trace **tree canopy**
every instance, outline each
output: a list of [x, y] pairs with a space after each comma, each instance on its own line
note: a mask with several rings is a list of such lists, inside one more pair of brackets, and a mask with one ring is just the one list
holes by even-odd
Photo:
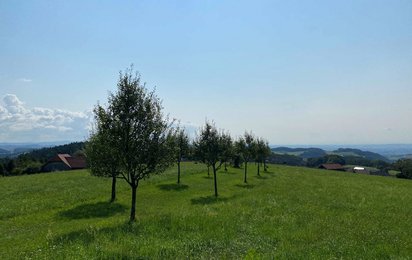
[[173, 145], [173, 139], [176, 132], [162, 112], [162, 107], [160, 99], [155, 95], [154, 91], [148, 91], [144, 84], [141, 83], [140, 75], [131, 68], [124, 72], [120, 72], [116, 93], [110, 93], [108, 100], [108, 107], [105, 109], [101, 107], [95, 110], [97, 125], [102, 124], [105, 130], [97, 129], [97, 136], [106, 138], [111, 151], [118, 160], [119, 172], [120, 176], [130, 185], [132, 192], [132, 200], [130, 217], [130, 221], [135, 220], [136, 204], [136, 193], [140, 180], [147, 178], [151, 175], [163, 172], [166, 168], [172, 165], [175, 160]]
[[226, 162], [227, 158], [228, 150], [231, 149], [231, 145], [232, 145], [230, 136], [226, 133], [218, 131], [214, 124], [206, 122], [204, 127], [200, 129], [200, 133], [196, 140], [195, 139], [194, 145], [198, 158], [209, 167], [212, 167], [213, 172], [214, 176], [214, 180], [215, 196], [218, 197], [217, 180], [217, 171], [221, 168], [222, 164]]

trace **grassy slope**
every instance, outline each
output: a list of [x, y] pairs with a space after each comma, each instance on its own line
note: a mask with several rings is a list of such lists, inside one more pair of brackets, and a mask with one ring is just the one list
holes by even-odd
[[144, 181], [138, 189], [137, 222], [131, 225], [127, 223], [131, 191], [123, 181], [119, 181], [118, 192], [118, 201], [114, 204], [107, 203], [110, 193], [110, 180], [89, 176], [86, 171], [80, 171], [5, 178], [0, 178], [0, 259], [31, 257], [36, 258], [77, 258], [104, 257], [181, 258], [186, 256], [200, 258], [237, 258], [245, 256], [287, 258], [409, 258], [412, 254], [412, 181], [376, 176], [368, 176], [295, 167], [270, 166], [270, 173], [263, 173], [263, 178], [257, 178], [254, 167], [250, 167], [249, 184], [243, 186], [242, 169], [229, 169], [228, 173], [222, 172], [218, 174], [220, 197], [217, 201], [208, 195], [213, 195], [213, 180], [207, 177], [205, 166], [187, 163], [182, 166], [183, 172], [190, 172], [182, 177], [183, 185], [176, 187], [174, 171]]

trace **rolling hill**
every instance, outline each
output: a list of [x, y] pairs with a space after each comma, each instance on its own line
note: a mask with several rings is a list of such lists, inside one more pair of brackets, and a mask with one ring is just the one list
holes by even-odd
[[369, 160], [381, 160], [387, 162], [391, 161], [384, 156], [380, 155], [380, 154], [368, 151], [364, 151], [359, 149], [345, 148], [341, 148], [331, 151], [326, 151], [322, 149], [318, 148], [300, 148], [278, 147], [270, 149], [275, 153], [280, 154], [285, 154], [292, 155], [300, 157], [304, 159], [313, 158], [317, 158], [322, 157], [329, 154], [329, 155], [334, 154], [339, 155], [344, 157], [348, 156], [352, 156], [359, 157]]
[[359, 149], [345, 148], [340, 148], [338, 149], [333, 151], [330, 153], [340, 155], [345, 157], [346, 156], [356, 156], [364, 158], [370, 160], [380, 160], [384, 161], [389, 162], [388, 158], [385, 157], [377, 153], [367, 151], [363, 151]]
[[213, 179], [207, 176], [207, 168], [201, 164], [183, 163], [182, 168], [182, 185], [176, 185], [176, 169], [170, 169], [165, 174], [153, 177], [142, 182], [137, 193], [137, 221], [131, 224], [127, 222], [130, 204], [130, 189], [124, 181], [118, 181], [118, 200], [112, 204], [108, 203], [110, 195], [110, 179], [91, 177], [87, 171], [76, 171], [0, 178], [0, 259], [39, 258], [43, 259], [150, 258], [160, 259], [193, 258], [218, 259], [260, 258], [365, 259], [408, 259], [412, 254], [412, 224], [410, 220], [412, 213], [412, 181], [374, 176], [369, 176], [306, 168], [271, 165], [268, 172], [257, 178], [254, 165], [250, 165], [248, 185], [243, 183], [243, 169], [229, 168], [228, 172], [220, 171], [218, 175], [219, 199], [213, 198]]

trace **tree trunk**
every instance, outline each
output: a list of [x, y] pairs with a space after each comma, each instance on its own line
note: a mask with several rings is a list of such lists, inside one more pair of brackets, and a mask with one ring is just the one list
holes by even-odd
[[257, 175], [260, 176], [260, 163], [258, 163], [257, 168]]
[[217, 178], [215, 165], [213, 165], [214, 181], [215, 197], [218, 197], [217, 182]]
[[131, 222], [135, 221], [136, 205], [136, 194], [138, 186], [138, 180], [135, 184], [134, 182], [132, 186], [131, 185], [132, 191], [132, 202], [131, 207], [130, 222]]
[[180, 184], [180, 159], [177, 164], [178, 164], [178, 178], [177, 183]]
[[224, 163], [225, 169], [226, 172], [227, 170], [227, 162]]
[[208, 176], [210, 176], [210, 166], [208, 166]]
[[112, 189], [111, 198], [110, 202], [114, 202], [116, 198], [116, 175], [112, 175]]
[[247, 183], [247, 162], [245, 162], [244, 177], [244, 183]]

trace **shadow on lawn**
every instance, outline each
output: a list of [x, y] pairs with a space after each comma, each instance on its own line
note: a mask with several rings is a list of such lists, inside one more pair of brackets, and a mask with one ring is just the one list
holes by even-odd
[[120, 225], [112, 227], [98, 228], [91, 226], [81, 230], [75, 231], [56, 237], [52, 240], [54, 244], [65, 244], [68, 242], [72, 242], [77, 241], [84, 245], [90, 245], [94, 240], [100, 236], [109, 236], [113, 238], [120, 236], [118, 235], [133, 234], [138, 234], [141, 229], [139, 223], [125, 223]]
[[266, 174], [272, 175], [276, 172], [268, 171], [264, 171], [264, 174]]
[[236, 184], [235, 186], [242, 188], [249, 189], [251, 189], [255, 187], [255, 185], [249, 184]]
[[203, 205], [212, 204], [220, 202], [224, 202], [229, 200], [229, 198], [225, 197], [206, 196], [205, 196], [204, 197], [200, 197], [191, 199], [191, 203], [194, 205]]
[[158, 188], [162, 190], [171, 191], [180, 191], [188, 189], [189, 186], [184, 184], [179, 184], [173, 183], [171, 184], [163, 184], [157, 185]]
[[255, 177], [254, 175], [255, 178], [260, 179], [268, 179], [268, 177], [267, 176], [263, 176], [259, 175], [261, 176], [256, 175]]
[[92, 203], [80, 205], [74, 208], [64, 211], [58, 212], [58, 217], [70, 219], [81, 219], [94, 218], [107, 217], [115, 215], [119, 213], [125, 212], [127, 209], [125, 206], [120, 204], [107, 202], [99, 202], [95, 203]]

